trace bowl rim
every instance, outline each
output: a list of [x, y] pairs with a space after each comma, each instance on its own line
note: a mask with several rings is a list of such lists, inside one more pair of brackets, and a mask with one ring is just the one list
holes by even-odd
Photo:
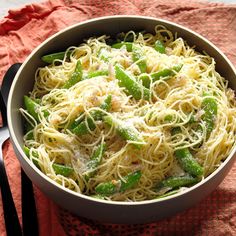
[[52, 35], [45, 40], [32, 50], [32, 51], [23, 62], [14, 79], [9, 93], [9, 97], [7, 107], [7, 112], [8, 122], [11, 140], [22, 157], [27, 164], [42, 178], [51, 184], [59, 190], [62, 190], [66, 194], [70, 194], [76, 197], [82, 198], [90, 201], [103, 203], [111, 205], [127, 206], [131, 206], [146, 205], [171, 200], [171, 199], [180, 197], [186, 194], [195, 190], [200, 186], [203, 185], [215, 176], [219, 174], [221, 171], [234, 156], [236, 149], [236, 145], [231, 149], [230, 153], [224, 161], [209, 175], [196, 184], [177, 193], [163, 198], [157, 198], [149, 200], [144, 200], [135, 202], [115, 201], [110, 201], [91, 197], [82, 193], [76, 192], [65, 187], [64, 187], [55, 181], [50, 178], [36, 167], [29, 159], [24, 152], [22, 148], [18, 142], [13, 128], [11, 114], [12, 94], [15, 89], [15, 85], [26, 63], [31, 60], [31, 58], [40, 48], [59, 35], [64, 33], [69, 30], [75, 28], [97, 21], [113, 19], [126, 18], [130, 18], [134, 19], [137, 18], [145, 20], [152, 20], [157, 21], [157, 25], [162, 23], [172, 25], [198, 37], [200, 40], [205, 42], [211, 46], [214, 50], [220, 54], [231, 68], [236, 78], [236, 70], [231, 62], [222, 51], [211, 42], [207, 39], [198, 33], [184, 26], [174, 22], [167, 20], [148, 16], [132, 15], [110, 15], [108, 16], [98, 17], [90, 19], [68, 26]]

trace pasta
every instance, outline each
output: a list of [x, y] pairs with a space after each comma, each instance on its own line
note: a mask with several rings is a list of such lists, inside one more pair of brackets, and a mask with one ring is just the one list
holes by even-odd
[[234, 93], [228, 86], [227, 80], [215, 71], [215, 60], [208, 55], [199, 53], [182, 39], [162, 26], [157, 25], [154, 34], [143, 32], [130, 32], [118, 34], [115, 43], [106, 35], [90, 38], [77, 47], [73, 46], [63, 53], [46, 56], [42, 58], [50, 64], [36, 70], [34, 87], [29, 96], [25, 96], [25, 107], [20, 110], [26, 121], [26, 133], [24, 137], [25, 151], [32, 162], [47, 176], [68, 189], [87, 195], [115, 201], [142, 201], [182, 191], [203, 179], [214, 171], [227, 157], [235, 144], [236, 122], [236, 105]]

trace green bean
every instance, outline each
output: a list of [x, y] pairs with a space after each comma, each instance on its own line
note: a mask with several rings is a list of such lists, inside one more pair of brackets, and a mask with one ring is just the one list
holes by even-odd
[[[52, 166], [56, 174], [59, 174], [64, 176], [67, 177], [73, 173], [74, 171], [72, 167], [63, 165], [61, 164], [53, 163]], [[30, 149], [28, 147], [24, 146], [23, 149], [27, 157], [30, 157]], [[40, 169], [40, 167], [37, 160], [35, 159], [33, 159], [33, 163]], [[33, 151], [32, 154], [35, 157], [33, 158], [37, 158], [39, 157], [37, 152], [35, 151]]]
[[147, 59], [143, 58], [144, 56], [143, 52], [141, 48], [138, 44], [133, 44], [132, 52], [133, 50], [132, 58], [134, 62], [138, 61], [137, 64], [141, 72], [142, 73], [146, 72], [147, 65], [146, 60]]
[[188, 148], [180, 148], [182, 149], [178, 149], [174, 152], [177, 159], [179, 163], [183, 170], [190, 174], [191, 175], [197, 177], [201, 177], [203, 174], [203, 169], [200, 165], [192, 155]]
[[[217, 103], [215, 99], [211, 97], [207, 97], [203, 99], [201, 107], [204, 111], [203, 117], [202, 118], [206, 126], [206, 130], [207, 136], [208, 138], [209, 136], [212, 131], [214, 127], [214, 121], [217, 114]], [[207, 96], [206, 94], [205, 96]]]
[[119, 86], [125, 88], [128, 95], [132, 95], [136, 100], [138, 100], [142, 98], [145, 100], [149, 100], [151, 96], [150, 90], [146, 88], [140, 84], [133, 78], [123, 69], [118, 65], [115, 65], [115, 70], [116, 78], [119, 82]]
[[162, 54], [166, 53], [165, 47], [161, 41], [159, 40], [158, 39], [155, 43], [154, 48], [156, 51]]
[[87, 77], [90, 79], [91, 78], [97, 77], [100, 76], [108, 76], [108, 70], [100, 70], [102, 71], [97, 71], [89, 72]]
[[[134, 128], [133, 128], [121, 121], [113, 118], [110, 116], [104, 116], [103, 118], [104, 122], [110, 126], [114, 125], [114, 127], [118, 135], [123, 139], [127, 141], [142, 142], [144, 142], [142, 138], [140, 133]], [[140, 148], [144, 145], [140, 143], [133, 143], [134, 144], [132, 145], [138, 149], [142, 149]]]
[[159, 183], [158, 183], [156, 187], [155, 186], [156, 191], [160, 191], [163, 188], [168, 188], [169, 190], [178, 188], [183, 187], [185, 187], [190, 186], [199, 182], [199, 179], [195, 178], [191, 176], [185, 175], [187, 176], [173, 177], [168, 177], [168, 178], [163, 180]]
[[114, 193], [123, 192], [134, 187], [139, 181], [141, 177], [141, 171], [139, 170], [132, 173], [130, 173], [124, 177], [124, 181], [122, 180], [113, 180], [111, 181], [98, 184], [95, 188], [96, 193], [103, 196], [108, 196], [114, 194]]
[[103, 143], [98, 146], [98, 147], [93, 153], [91, 157], [89, 163], [88, 161], [87, 166], [89, 169], [89, 173], [86, 174], [85, 177], [87, 180], [92, 177], [95, 173], [95, 170], [97, 166], [101, 163], [102, 159], [103, 156], [106, 148], [106, 144], [104, 143]]
[[124, 46], [125, 46], [127, 51], [130, 52], [132, 52], [133, 44], [134, 43], [128, 42], [118, 42], [120, 43], [116, 43], [111, 46], [113, 48], [119, 49]]
[[81, 60], [78, 60], [76, 66], [75, 70], [72, 74], [70, 78], [67, 80], [62, 88], [68, 89], [74, 85], [82, 80], [83, 73], [82, 70], [82, 65], [80, 61]]
[[64, 52], [59, 52], [51, 54], [45, 55], [42, 57], [41, 56], [42, 61], [43, 61], [49, 64], [53, 63], [54, 60], [63, 60], [65, 56], [68, 57], [71, 55], [72, 51], [71, 49], [70, 51]]
[[[104, 112], [100, 111], [101, 110], [91, 111], [91, 117], [92, 115], [93, 119], [89, 117], [87, 118], [87, 122], [86, 120], [79, 123], [76, 127], [72, 129], [72, 132], [76, 134], [77, 135], [81, 135], [88, 134], [89, 132], [89, 128], [91, 131], [95, 130], [96, 126], [93, 120], [94, 118], [95, 122], [97, 120], [102, 120], [103, 115], [104, 117]], [[111, 108], [111, 106], [112, 96], [110, 95], [109, 94], [101, 105], [100, 108], [105, 111], [109, 111]]]
[[[155, 72], [151, 74], [150, 75], [152, 79], [152, 82], [154, 82], [162, 78], [170, 79], [171, 77], [172, 76], [173, 76], [182, 69], [182, 65], [179, 64], [169, 69], [167, 68], [157, 72]], [[149, 76], [148, 75], [144, 75], [140, 77], [142, 81], [143, 86], [147, 87], [145, 88], [150, 88], [150, 85], [151, 81]]]
[[[29, 97], [25, 95], [24, 98], [24, 104], [26, 109], [31, 116], [35, 118], [34, 119], [38, 122], [39, 122], [39, 114], [38, 112], [40, 105], [34, 101], [34, 100]], [[45, 119], [49, 114], [49, 112], [45, 110], [46, 111], [43, 111]]]

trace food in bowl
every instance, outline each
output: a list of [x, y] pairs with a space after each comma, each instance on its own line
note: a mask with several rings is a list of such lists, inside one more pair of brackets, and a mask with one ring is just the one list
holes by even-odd
[[49, 177], [66, 188], [87, 195], [114, 201], [140, 201], [163, 197], [182, 191], [201, 181], [215, 170], [228, 156], [235, 144], [236, 122], [235, 124], [236, 106], [234, 92], [228, 86], [227, 81], [216, 72], [214, 59], [191, 48], [183, 39], [175, 35], [163, 26], [159, 25], [155, 27], [155, 34], [131, 31], [117, 35], [115, 41], [105, 35], [90, 38], [77, 47], [73, 46], [62, 52], [46, 55], [41, 59], [49, 64], [36, 70], [34, 88], [29, 95], [24, 96], [25, 107], [20, 110], [26, 121], [24, 144], [25, 153], [38, 168]]

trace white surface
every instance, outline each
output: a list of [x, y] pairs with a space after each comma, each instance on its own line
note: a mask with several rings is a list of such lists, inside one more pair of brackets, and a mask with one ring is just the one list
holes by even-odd
[[[10, 9], [19, 8], [27, 4], [29, 4], [35, 2], [41, 2], [44, 0], [0, 0], [0, 19], [7, 15], [8, 10]], [[214, 2], [219, 2], [232, 3], [236, 3], [236, 0], [209, 0], [207, 1]]]

